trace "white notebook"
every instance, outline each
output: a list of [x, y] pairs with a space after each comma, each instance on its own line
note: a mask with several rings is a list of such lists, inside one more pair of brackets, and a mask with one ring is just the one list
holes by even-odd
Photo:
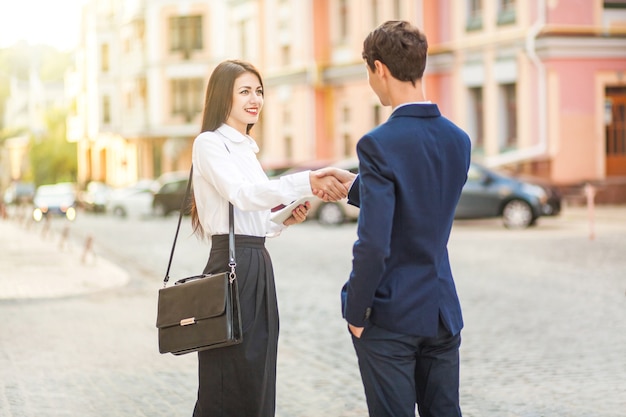
[[298, 206], [312, 200], [317, 197], [311, 195], [302, 197], [294, 201], [285, 207], [275, 212], [271, 213], [270, 220], [278, 224], [281, 224], [292, 215], [292, 211]]

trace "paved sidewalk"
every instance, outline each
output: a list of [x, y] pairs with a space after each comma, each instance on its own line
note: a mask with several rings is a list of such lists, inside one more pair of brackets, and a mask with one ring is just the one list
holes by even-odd
[[65, 297], [84, 294], [125, 285], [129, 280], [128, 274], [117, 266], [96, 254], [89, 241], [79, 242], [73, 241], [71, 237], [67, 236], [69, 229], [62, 229], [61, 233], [50, 230], [45, 224], [21, 223], [14, 219], [0, 219], [0, 247], [2, 251], [0, 258], [0, 300], [17, 299], [35, 299]]
[[[197, 387], [197, 356], [160, 355], [157, 348], [156, 301], [176, 219], [169, 218], [130, 223], [106, 216], [80, 216], [71, 224], [67, 238], [62, 237], [69, 223], [54, 218], [52, 231], [45, 232], [44, 224], [0, 219], [0, 312], [0, 417], [184, 417], [192, 414]], [[461, 406], [465, 417], [622, 417], [626, 408], [626, 362], [623, 355], [626, 344], [626, 257], [626, 207], [598, 207], [595, 218], [595, 240], [589, 240], [590, 225], [585, 207], [566, 208], [560, 217], [540, 219], [536, 228], [506, 231], [498, 219], [456, 222], [449, 246], [466, 325], [461, 350]], [[339, 290], [350, 270], [350, 251], [356, 232], [354, 223], [331, 229], [312, 222], [289, 230], [278, 239], [269, 239], [267, 245], [274, 262], [281, 316], [277, 390], [277, 417], [354, 417], [368, 415], [353, 347], [340, 314]], [[192, 238], [190, 224], [185, 224], [177, 250], [176, 275], [188, 274], [206, 261], [206, 249]], [[95, 255], [84, 248], [89, 234], [94, 236]], [[127, 277], [107, 260], [130, 272]]]

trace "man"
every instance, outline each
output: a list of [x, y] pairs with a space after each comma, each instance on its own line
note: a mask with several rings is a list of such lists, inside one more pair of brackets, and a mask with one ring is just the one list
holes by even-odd
[[362, 54], [366, 64], [369, 84], [383, 106], [392, 106], [393, 112], [388, 120], [362, 137], [358, 143], [359, 174], [350, 188], [349, 203], [360, 206], [358, 238], [353, 247], [353, 269], [342, 291], [343, 314], [348, 323], [359, 364], [370, 416], [375, 417], [414, 417], [416, 403], [421, 417], [461, 417], [459, 402], [459, 350], [463, 320], [448, 257], [447, 246], [457, 202], [466, 179], [470, 161], [470, 141], [468, 135], [440, 114], [438, 106], [425, 100], [422, 83], [427, 54], [427, 39], [418, 28], [405, 21], [388, 21], [372, 31], [365, 39]]

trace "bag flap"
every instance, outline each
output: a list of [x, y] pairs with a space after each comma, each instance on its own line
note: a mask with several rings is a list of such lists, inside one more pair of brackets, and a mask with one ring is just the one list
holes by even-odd
[[225, 313], [229, 274], [224, 272], [176, 285], [160, 289], [158, 298], [157, 327], [161, 328], [181, 325], [181, 320], [193, 318], [197, 321], [221, 315]]

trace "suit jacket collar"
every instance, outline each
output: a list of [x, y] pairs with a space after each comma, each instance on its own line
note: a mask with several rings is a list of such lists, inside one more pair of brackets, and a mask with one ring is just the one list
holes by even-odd
[[391, 114], [390, 119], [397, 117], [437, 117], [442, 116], [436, 104], [431, 104], [421, 103], [419, 104], [413, 104], [403, 105], [395, 109]]

